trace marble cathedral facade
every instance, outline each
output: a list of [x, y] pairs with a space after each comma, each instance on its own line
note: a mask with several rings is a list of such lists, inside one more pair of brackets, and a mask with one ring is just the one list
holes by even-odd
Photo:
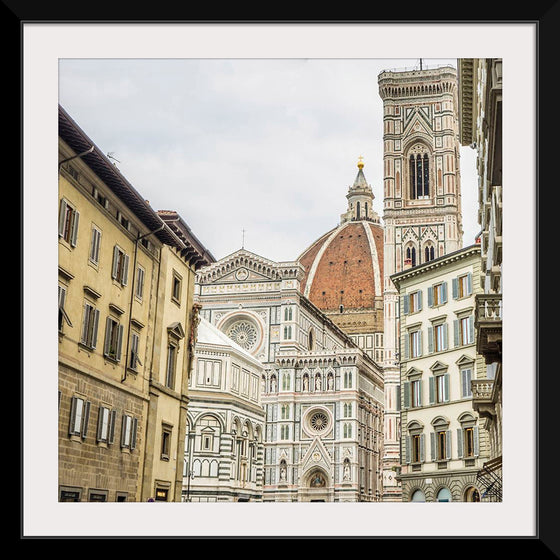
[[201, 317], [229, 337], [263, 364], [261, 400], [265, 414], [262, 500], [277, 502], [381, 501], [381, 461], [383, 445], [383, 382], [380, 367], [325, 315], [302, 294], [300, 284], [305, 270], [297, 261], [277, 263], [242, 249], [205, 268], [198, 275], [194, 295], [201, 306]]

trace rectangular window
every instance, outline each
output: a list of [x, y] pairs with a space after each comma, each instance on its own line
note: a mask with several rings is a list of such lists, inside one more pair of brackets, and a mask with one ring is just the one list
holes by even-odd
[[415, 380], [410, 383], [411, 397], [411, 407], [421, 407], [421, 380]]
[[161, 460], [169, 460], [170, 454], [171, 441], [172, 429], [167, 426], [163, 426], [162, 430], [161, 443]]
[[121, 358], [122, 347], [123, 329], [124, 331], [123, 325], [120, 324], [111, 317], [107, 317], [105, 338], [104, 353], [105, 356], [119, 362]]
[[122, 420], [121, 433], [121, 448], [125, 449], [134, 450], [136, 446], [137, 430], [138, 424], [138, 420], [132, 416], [127, 414], [123, 414]]
[[137, 271], [135, 291], [136, 298], [141, 301], [143, 296], [144, 284], [145, 274], [145, 270], [140, 266], [138, 266]]
[[173, 390], [175, 383], [176, 358], [177, 354], [177, 347], [174, 343], [169, 343], [167, 350], [167, 359], [166, 378], [165, 385]]
[[421, 356], [422, 352], [421, 343], [421, 331], [417, 330], [419, 331], [414, 331], [409, 333], [409, 345], [410, 353], [409, 358], [415, 358]]
[[90, 248], [89, 259], [93, 264], [98, 265], [99, 263], [100, 246], [101, 240], [101, 231], [96, 227], [92, 225], [92, 230]]
[[280, 439], [283, 440], [288, 440], [289, 438], [289, 425], [281, 425], [280, 435]]
[[79, 436], [84, 439], [86, 438], [89, 421], [90, 408], [91, 404], [90, 402], [81, 397], [73, 396], [71, 402], [69, 429], [69, 435]]
[[134, 370], [136, 370], [139, 364], [141, 366], [142, 364], [139, 358], [139, 342], [140, 338], [138, 333], [132, 331], [131, 336], [130, 361], [129, 367]]
[[60, 204], [59, 223], [59, 237], [72, 246], [75, 247], [77, 242], [77, 238], [79, 218], [79, 212], [69, 203], [64, 199], [62, 199]]
[[128, 284], [128, 273], [129, 257], [117, 244], [114, 247], [113, 255], [112, 278], [124, 286]]
[[460, 344], [465, 345], [473, 343], [473, 335], [472, 322], [473, 318], [472, 317], [464, 317], [459, 320], [459, 329], [460, 333], [459, 334]]
[[467, 458], [475, 456], [474, 439], [474, 428], [468, 427], [463, 430], [463, 456]]
[[91, 349], [95, 349], [96, 347], [99, 316], [99, 310], [98, 310], [88, 302], [84, 302], [84, 311], [81, 338], [80, 343]]
[[448, 324], [444, 323], [439, 325], [434, 326], [434, 351], [437, 352], [442, 351], [447, 349], [447, 325]]
[[447, 302], [447, 282], [442, 282], [429, 287], [428, 288], [428, 303], [429, 307], [439, 306]]
[[422, 309], [421, 300], [421, 291], [417, 291], [409, 295], [409, 312], [412, 313], [419, 311]]
[[417, 463], [421, 462], [421, 434], [415, 434], [411, 436], [411, 463]]
[[116, 414], [116, 410], [110, 410], [108, 407], [100, 406], [98, 415], [97, 436], [97, 441], [100, 442], [110, 444], [114, 443], [114, 438]]
[[212, 435], [204, 434], [202, 437], [202, 449], [205, 450], [211, 450], [212, 448], [212, 441], [213, 437]]
[[178, 274], [174, 272], [173, 274], [172, 283], [172, 298], [175, 302], [180, 303], [181, 299], [181, 288], [182, 282], [181, 278]]

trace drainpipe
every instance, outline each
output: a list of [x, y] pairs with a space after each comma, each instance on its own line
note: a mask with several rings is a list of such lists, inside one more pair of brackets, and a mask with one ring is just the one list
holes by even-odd
[[138, 242], [143, 239], [164, 229], [166, 224], [162, 221], [162, 225], [157, 229], [142, 235], [138, 235], [135, 241], [134, 256], [132, 270], [131, 297], [130, 301], [128, 323], [127, 330], [126, 349], [124, 365], [124, 375], [121, 381], [121, 383], [125, 381], [127, 377], [127, 372], [129, 360], [130, 332], [131, 328], [132, 312], [134, 297], [134, 293], [136, 273], [136, 267], [138, 247]]
[[83, 156], [93, 152], [94, 148], [93, 144], [89, 149], [81, 153], [71, 157], [61, 160], [58, 165], [60, 171], [61, 165], [71, 160], [82, 157]]

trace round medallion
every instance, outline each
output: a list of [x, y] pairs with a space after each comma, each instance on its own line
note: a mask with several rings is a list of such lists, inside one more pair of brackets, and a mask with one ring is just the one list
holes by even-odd
[[236, 322], [228, 329], [227, 334], [231, 339], [244, 349], [249, 350], [253, 348], [257, 341], [257, 330], [250, 322], [241, 320]]
[[249, 274], [247, 270], [247, 269], [242, 268], [238, 270], [237, 270], [235, 274], [237, 280], [238, 280], [242, 281], [247, 279]]

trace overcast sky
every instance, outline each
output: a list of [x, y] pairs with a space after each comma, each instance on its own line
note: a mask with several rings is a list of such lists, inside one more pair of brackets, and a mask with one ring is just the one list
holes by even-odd
[[[383, 70], [419, 67], [419, 59], [61, 59], [59, 63], [59, 102], [100, 149], [113, 156], [120, 171], [155, 210], [176, 210], [217, 260], [241, 248], [245, 229], [245, 248], [274, 261], [295, 260], [316, 238], [337, 225], [347, 203], [345, 196], [356, 175], [358, 158], [363, 155], [365, 175], [375, 194], [374, 209], [382, 217], [382, 132], [382, 101], [378, 92], [378, 74]], [[476, 219], [477, 185], [474, 150], [461, 147], [461, 165], [463, 203], [464, 245], [470, 245], [479, 229]], [[446, 64], [456, 65], [456, 59], [423, 59], [423, 67]]]

